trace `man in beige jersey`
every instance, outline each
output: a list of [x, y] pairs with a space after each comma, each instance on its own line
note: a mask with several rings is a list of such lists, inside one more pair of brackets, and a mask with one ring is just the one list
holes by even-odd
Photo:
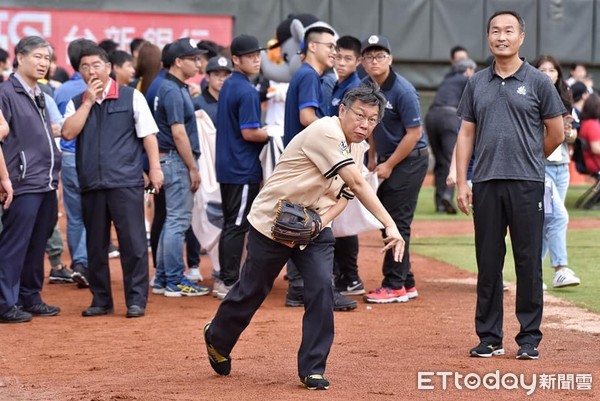
[[[328, 389], [329, 383], [323, 376], [327, 358], [334, 338], [332, 267], [335, 240], [330, 227], [331, 221], [342, 211], [354, 194], [385, 227], [386, 237], [383, 252], [393, 248], [395, 260], [401, 260], [404, 252], [404, 242], [393, 221], [359, 170], [364, 152], [362, 142], [369, 137], [383, 115], [386, 100], [379, 88], [372, 84], [347, 91], [339, 108], [339, 116], [325, 117], [314, 122], [294, 137], [285, 149], [271, 176], [256, 198], [248, 217], [251, 226], [248, 239], [247, 258], [240, 274], [240, 279], [232, 288], [220, 306], [212, 322], [207, 323], [204, 329], [205, 341], [211, 366], [219, 375], [228, 375], [231, 370], [231, 352], [241, 334], [270, 291], [274, 281], [287, 261], [293, 257], [305, 282], [304, 290], [305, 310], [303, 321], [302, 340], [298, 354], [298, 374], [303, 384], [310, 389]], [[306, 246], [291, 248], [272, 239], [271, 231], [279, 199], [286, 199], [315, 211], [320, 215], [323, 228], [318, 236]]]

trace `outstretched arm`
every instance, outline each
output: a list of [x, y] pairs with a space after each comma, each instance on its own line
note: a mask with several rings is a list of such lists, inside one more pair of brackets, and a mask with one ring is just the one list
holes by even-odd
[[385, 239], [386, 244], [382, 250], [383, 253], [389, 249], [393, 249], [394, 255], [394, 260], [399, 262], [403, 258], [405, 243], [398, 230], [396, 224], [383, 205], [370, 185], [364, 178], [356, 166], [353, 164], [342, 167], [338, 171], [339, 175], [365, 207], [384, 225], [386, 238]]

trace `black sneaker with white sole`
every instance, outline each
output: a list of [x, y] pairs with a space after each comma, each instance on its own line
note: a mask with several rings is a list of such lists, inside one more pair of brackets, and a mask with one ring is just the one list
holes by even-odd
[[58, 268], [52, 268], [49, 275], [49, 280], [50, 284], [54, 284], [73, 283], [72, 272], [64, 265], [62, 265]]
[[504, 355], [504, 350], [502, 344], [491, 344], [482, 341], [479, 345], [475, 347], [470, 350], [470, 357], [477, 357], [488, 358], [494, 356], [499, 356]]
[[329, 381], [319, 374], [314, 374], [306, 377], [301, 380], [303, 385], [310, 390], [328, 390], [330, 385]]
[[354, 295], [362, 295], [366, 293], [365, 288], [363, 282], [360, 280], [355, 280], [345, 286], [345, 288], [339, 288], [341, 294], [345, 296]]
[[539, 359], [539, 352], [536, 347], [532, 344], [522, 344], [519, 349], [517, 353], [516, 359], [529, 360], [534, 360]]

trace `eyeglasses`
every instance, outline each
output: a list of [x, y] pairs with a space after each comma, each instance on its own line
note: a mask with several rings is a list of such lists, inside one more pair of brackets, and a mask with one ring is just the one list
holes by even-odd
[[86, 64], [80, 65], [79, 70], [80, 72], [85, 73], [91, 70], [98, 71], [102, 69], [106, 64], [103, 62], [98, 62], [100, 61], [90, 64]]
[[314, 43], [325, 45], [327, 47], [328, 47], [330, 52], [332, 51], [336, 51], [336, 49], [337, 45], [335, 43], [325, 42], [314, 41]]
[[188, 60], [192, 61], [197, 64], [202, 62], [202, 59], [199, 57], [193, 56], [190, 56], [186, 57], [180, 57], [181, 59]]
[[347, 109], [353, 112], [355, 116], [357, 122], [362, 122], [366, 120], [370, 126], [375, 126], [380, 122], [379, 118], [371, 117], [367, 118], [367, 116], [361, 113], [356, 111], [352, 108], [351, 107], [347, 107]]
[[375, 55], [369, 55], [363, 56], [363, 59], [368, 62], [371, 63], [376, 60], [378, 62], [382, 62], [388, 58], [389, 56], [389, 54], [383, 53], [379, 53]]

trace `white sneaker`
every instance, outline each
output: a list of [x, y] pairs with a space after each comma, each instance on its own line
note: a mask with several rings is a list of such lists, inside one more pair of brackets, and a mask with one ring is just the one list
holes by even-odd
[[195, 283], [196, 282], [201, 282], [204, 280], [199, 268], [196, 266], [192, 266], [194, 267], [189, 268], [187, 275], [186, 273], [185, 275], [188, 280]]
[[233, 286], [233, 285], [228, 286], [223, 283], [222, 282], [222, 286], [219, 290], [217, 294], [217, 298], [221, 300], [223, 300], [227, 295], [230, 290]]
[[580, 280], [571, 269], [567, 268], [563, 268], [555, 272], [553, 279], [553, 287], [558, 288], [570, 286], [576, 286], [580, 284]]
[[224, 285], [222, 281], [218, 279], [215, 279], [213, 285], [212, 292], [212, 296], [216, 298], [218, 297], [218, 292], [223, 290], [222, 289], [223, 285]]

